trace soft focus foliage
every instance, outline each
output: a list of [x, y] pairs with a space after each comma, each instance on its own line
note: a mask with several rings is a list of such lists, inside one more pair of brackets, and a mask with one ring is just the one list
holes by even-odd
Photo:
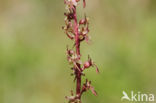
[[[73, 79], [70, 75], [69, 67], [65, 57], [66, 46], [64, 45], [72, 43], [66, 37], [60, 27], [64, 24], [63, 17], [64, 7], [63, 0], [1, 0], [0, 7], [0, 103], [64, 103], [66, 94], [70, 94], [70, 88], [76, 87], [72, 84]], [[152, 93], [156, 94], [156, 74], [156, 19], [156, 0], [96, 0], [92, 1], [86, 0], [87, 4], [87, 8], [85, 10], [90, 18], [90, 34], [92, 37], [92, 41], [90, 46], [84, 43], [81, 50], [84, 61], [89, 53], [100, 68], [100, 75], [96, 75], [93, 68], [91, 71], [87, 71], [87, 77], [91, 79], [94, 86], [98, 92], [98, 96], [94, 98], [92, 94], [88, 93], [82, 98], [85, 103], [121, 103], [122, 90], [129, 91], [133, 90], [136, 91], [140, 91], [144, 93]], [[79, 8], [79, 17], [83, 17], [82, 12], [83, 6]]]

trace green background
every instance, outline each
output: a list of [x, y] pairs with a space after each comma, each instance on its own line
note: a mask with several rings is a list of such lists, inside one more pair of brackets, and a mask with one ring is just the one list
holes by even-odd
[[[61, 28], [64, 24], [64, 17], [65, 7], [62, 0], [0, 0], [0, 103], [67, 103], [64, 97], [70, 95], [70, 91], [71, 89], [75, 90], [75, 85], [73, 82], [73, 77], [70, 76], [71, 71], [67, 61], [65, 53], [67, 44], [72, 46], [73, 44], [66, 36]], [[96, 74], [95, 69], [91, 68], [85, 72], [88, 79], [92, 80], [92, 84], [98, 93], [97, 97], [93, 96], [90, 91], [82, 96], [83, 103], [123, 103], [121, 100], [123, 90], [129, 94], [132, 90], [136, 92], [140, 91], [142, 93], [151, 93], [156, 94], [156, 43], [156, 0], [87, 0], [87, 7], [83, 10], [81, 3], [79, 4], [78, 13], [78, 18], [82, 17], [85, 12], [90, 19], [90, 29], [91, 41], [90, 45], [82, 42], [81, 49], [82, 57], [83, 61], [87, 60], [87, 55], [89, 54], [99, 67], [100, 71], [99, 75]]]

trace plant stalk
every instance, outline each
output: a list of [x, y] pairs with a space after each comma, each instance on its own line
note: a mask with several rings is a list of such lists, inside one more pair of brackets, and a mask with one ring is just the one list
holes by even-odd
[[[76, 51], [77, 57], [78, 55], [80, 60], [80, 43], [78, 29], [77, 16], [76, 12], [76, 8], [74, 5], [74, 11], [73, 9], [74, 13], [74, 23], [75, 35], [75, 39]], [[81, 87], [81, 71], [80, 72], [77, 68], [76, 73], [76, 94], [79, 95], [79, 100], [81, 97], [80, 98]], [[81, 69], [80, 64], [77, 63], [78, 68], [80, 68], [80, 71]]]

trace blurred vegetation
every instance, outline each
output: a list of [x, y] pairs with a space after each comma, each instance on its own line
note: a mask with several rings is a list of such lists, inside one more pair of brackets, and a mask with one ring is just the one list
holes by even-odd
[[[64, 25], [64, 18], [63, 14], [65, 10], [64, 7], [63, 0], [1, 0], [0, 3], [0, 103], [63, 103], [66, 101], [64, 97], [70, 94], [70, 90], [75, 87], [73, 82], [73, 77], [70, 77], [71, 70], [66, 60], [65, 52], [67, 43], [72, 45], [70, 39], [69, 41], [61, 29], [61, 26]], [[94, 86], [98, 93], [98, 97], [94, 97], [91, 93], [86, 93], [82, 98], [85, 103], [122, 103], [120, 99], [122, 95], [122, 91], [140, 91], [144, 93], [151, 93], [156, 94], [156, 74], [155, 76], [156, 70], [156, 0], [97, 0], [91, 1], [87, 0], [87, 7], [85, 11], [90, 18], [90, 26], [92, 41], [88, 47], [85, 42], [81, 47], [82, 56], [84, 61], [87, 58], [88, 52], [99, 67], [101, 72], [99, 76], [96, 74], [94, 69], [86, 72], [87, 78], [89, 78]], [[83, 17], [82, 7], [80, 7], [78, 13], [79, 17]]]

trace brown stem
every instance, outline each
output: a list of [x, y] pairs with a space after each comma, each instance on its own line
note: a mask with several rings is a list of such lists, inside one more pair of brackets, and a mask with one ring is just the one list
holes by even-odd
[[[75, 33], [75, 43], [76, 45], [75, 44], [76, 48], [76, 53], [79, 59], [80, 59], [80, 43], [78, 29], [77, 17], [76, 12], [76, 8], [74, 5], [74, 11], [73, 9], [74, 17], [74, 25], [75, 31], [74, 29]], [[81, 90], [81, 71], [80, 71], [76, 69], [76, 81], [77, 79], [76, 86], [76, 94], [79, 95], [79, 100], [81, 98], [80, 94]], [[77, 63], [78, 68], [81, 68], [79, 63]]]

